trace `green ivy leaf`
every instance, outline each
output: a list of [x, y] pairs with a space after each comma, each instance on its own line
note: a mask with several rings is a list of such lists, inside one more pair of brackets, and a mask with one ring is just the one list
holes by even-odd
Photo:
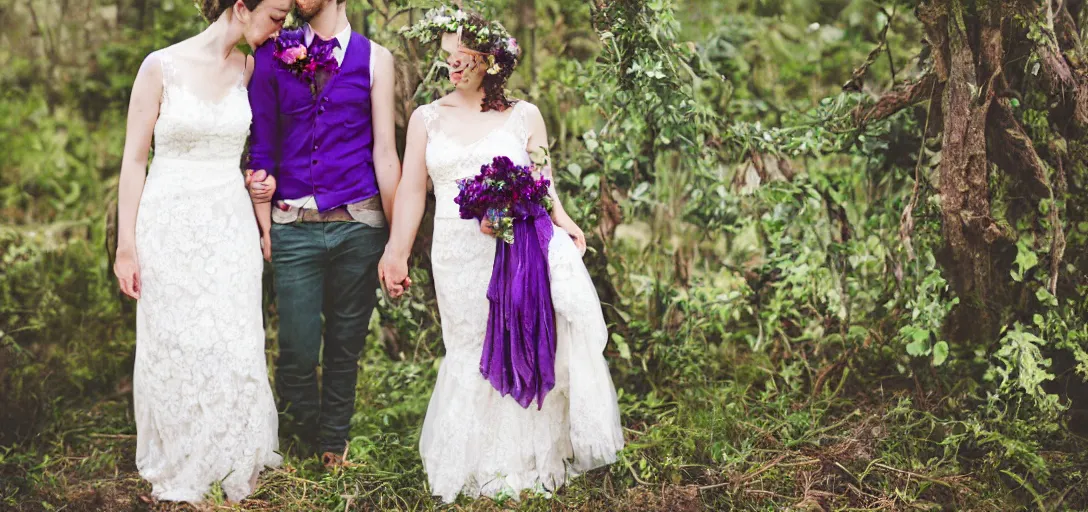
[[1054, 307], [1058, 306], [1058, 301], [1056, 297], [1049, 292], [1045, 287], [1039, 287], [1036, 292], [1036, 298], [1043, 304], [1047, 306]]
[[612, 333], [611, 336], [613, 342], [616, 343], [618, 349], [621, 357], [626, 360], [631, 360], [631, 355], [630, 350], [628, 345], [623, 337], [617, 333]]
[[946, 361], [949, 354], [949, 347], [946, 341], [938, 341], [933, 347], [933, 366], [940, 366]]
[[1013, 265], [1017, 266], [1009, 272], [1011, 276], [1016, 282], [1022, 282], [1027, 271], [1036, 266], [1039, 261], [1037, 255], [1030, 248], [1027, 241], [1023, 238], [1017, 241], [1017, 255]]
[[929, 344], [927, 339], [915, 339], [906, 346], [906, 350], [909, 355], [917, 357], [929, 354], [930, 350]]
[[574, 177], [576, 179], [580, 180], [583, 170], [581, 166], [575, 163], [568, 164], [568, 170]]

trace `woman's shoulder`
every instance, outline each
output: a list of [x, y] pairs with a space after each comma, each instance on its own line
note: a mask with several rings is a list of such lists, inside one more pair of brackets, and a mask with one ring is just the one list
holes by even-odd
[[435, 100], [435, 101], [417, 106], [412, 113], [410, 121], [416, 121], [424, 124], [429, 129], [434, 120], [439, 116], [439, 100]]
[[173, 54], [180, 43], [172, 45], [154, 50], [147, 54], [144, 59], [143, 64], [144, 65], [154, 64], [160, 66], [164, 64]]
[[164, 47], [155, 50], [149, 55], [156, 55], [160, 58], [179, 58], [184, 59], [190, 56], [196, 47], [197, 47], [194, 36]]
[[190, 48], [190, 43], [192, 38], [152, 51], [145, 59], [145, 64], [149, 63], [153, 63], [160, 68], [174, 69], [178, 68], [180, 63], [182, 68], [187, 67], [185, 64], [189, 63], [192, 59]]
[[156, 78], [160, 80], [165, 74], [164, 67], [169, 65], [169, 54], [168, 50], [174, 46], [162, 48], [152, 51], [145, 56], [138, 71], [138, 75]]
[[413, 117], [417, 115], [422, 115], [427, 112], [433, 110], [437, 108], [438, 102], [437, 100], [428, 103], [417, 105], [413, 111]]
[[522, 110], [526, 113], [535, 113], [539, 114], [540, 110], [536, 105], [526, 100], [518, 99], [513, 99], [514, 103], [513, 108], [517, 108]]

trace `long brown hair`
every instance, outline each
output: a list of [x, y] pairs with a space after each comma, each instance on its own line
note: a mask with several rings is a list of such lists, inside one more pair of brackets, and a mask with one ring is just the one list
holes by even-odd
[[[230, 9], [234, 4], [236, 0], [201, 0], [200, 4], [201, 14], [209, 23], [213, 23], [219, 19], [223, 13]], [[247, 9], [251, 11], [255, 10], [262, 0], [242, 0]]]

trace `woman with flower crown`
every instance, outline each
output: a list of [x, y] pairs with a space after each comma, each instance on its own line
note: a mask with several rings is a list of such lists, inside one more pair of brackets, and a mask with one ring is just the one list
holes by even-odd
[[[385, 286], [395, 298], [409, 285], [407, 260], [424, 210], [427, 176], [432, 179], [437, 202], [431, 258], [446, 351], [423, 425], [419, 448], [432, 493], [451, 503], [458, 495], [518, 498], [526, 490], [549, 494], [578, 474], [614, 462], [624, 443], [615, 390], [603, 354], [608, 335], [598, 296], [581, 258], [585, 248], [585, 235], [564, 211], [552, 187], [552, 238], [545, 242], [548, 279], [543, 283], [519, 283], [523, 286], [549, 286], [554, 315], [538, 339], [523, 340], [535, 344], [534, 350], [551, 347], [555, 350], [535, 362], [546, 379], [531, 382], [533, 389], [516, 393], [488, 378], [484, 354], [492, 342], [494, 323], [489, 326], [489, 288], [496, 256], [496, 242], [490, 224], [461, 218], [455, 199], [459, 193], [458, 181], [479, 174], [483, 165], [532, 166], [534, 155], [546, 154], [547, 132], [541, 112], [531, 103], [509, 99], [503, 89], [519, 60], [518, 43], [499, 25], [460, 10], [443, 8], [432, 11], [407, 34], [426, 42], [441, 39], [453, 92], [415, 111], [409, 122], [402, 180], [396, 194], [392, 232], [380, 269]], [[544, 155], [541, 169], [546, 178], [551, 174]]]

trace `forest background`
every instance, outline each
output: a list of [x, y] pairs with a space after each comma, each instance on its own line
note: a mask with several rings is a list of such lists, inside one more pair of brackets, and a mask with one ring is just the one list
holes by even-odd
[[[1088, 138], [1088, 62], [1084, 42], [1088, 8], [1082, 0], [490, 0], [466, 4], [504, 22], [520, 41], [526, 56], [511, 85], [515, 95], [538, 104], [547, 119], [564, 203], [591, 238], [586, 262], [596, 281], [612, 334], [608, 352], [629, 443], [617, 464], [581, 478], [549, 500], [459, 502], [455, 510], [599, 510], [1059, 510], [1088, 508]], [[134, 303], [120, 299], [111, 270], [117, 183], [129, 89], [144, 55], [201, 31], [204, 23], [190, 0], [5, 0], [0, 3], [0, 285], [0, 510], [185, 510], [187, 506], [149, 504], [134, 465], [131, 371], [134, 352]], [[289, 459], [239, 508], [255, 510], [429, 510], [441, 507], [428, 494], [417, 451], [418, 431], [442, 352], [438, 316], [428, 272], [426, 227], [413, 255], [415, 290], [406, 300], [380, 305], [363, 362], [349, 458], [355, 466], [326, 474], [314, 460]], [[399, 132], [414, 107], [446, 91], [432, 49], [406, 41], [398, 32], [436, 2], [421, 0], [348, 0], [352, 26], [393, 50], [397, 58]], [[276, 314], [268, 291], [269, 361], [275, 360]], [[229, 508], [217, 490], [210, 508]]]

